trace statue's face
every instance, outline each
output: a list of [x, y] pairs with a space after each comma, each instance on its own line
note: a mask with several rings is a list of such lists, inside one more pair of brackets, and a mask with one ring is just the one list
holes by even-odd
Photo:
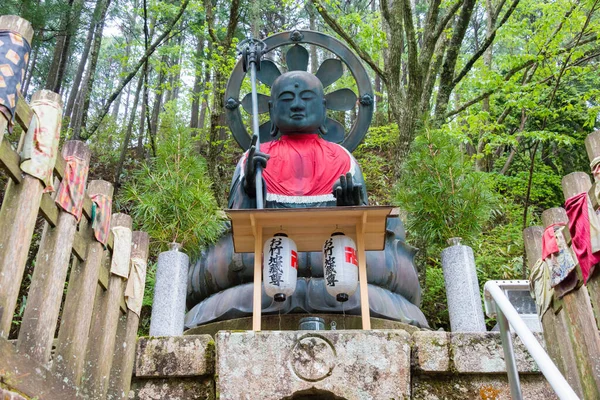
[[271, 120], [279, 129], [282, 134], [311, 133], [316, 133], [325, 120], [326, 114], [325, 101], [323, 87], [319, 79], [310, 73], [302, 71], [294, 71], [283, 74], [277, 78], [273, 84], [271, 91], [270, 111], [271, 115]]

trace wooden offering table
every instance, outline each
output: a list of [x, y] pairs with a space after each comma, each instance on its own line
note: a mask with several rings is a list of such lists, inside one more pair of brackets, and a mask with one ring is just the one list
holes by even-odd
[[352, 207], [303, 208], [291, 209], [261, 209], [225, 210], [232, 223], [234, 248], [236, 252], [254, 252], [253, 323], [253, 331], [261, 331], [262, 258], [263, 238], [268, 238], [279, 232], [285, 232], [296, 244], [299, 252], [321, 251], [325, 241], [336, 231], [342, 232], [353, 239], [357, 245], [362, 326], [365, 331], [370, 329], [370, 314], [367, 283], [366, 250], [383, 250], [385, 245], [385, 236], [386, 220], [394, 207], [388, 206], [357, 206]]

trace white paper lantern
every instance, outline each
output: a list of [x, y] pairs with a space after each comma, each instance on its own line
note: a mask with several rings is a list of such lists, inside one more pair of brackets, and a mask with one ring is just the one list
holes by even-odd
[[340, 232], [336, 232], [326, 241], [323, 247], [323, 255], [325, 283], [327, 292], [341, 302], [347, 301], [351, 295], [355, 293], [358, 285], [358, 264], [356, 247], [354, 241], [349, 237]]
[[298, 257], [296, 244], [283, 233], [279, 233], [266, 241], [263, 250], [263, 274], [264, 286], [266, 294], [278, 302], [283, 302], [286, 298], [294, 293], [296, 287], [298, 264]]

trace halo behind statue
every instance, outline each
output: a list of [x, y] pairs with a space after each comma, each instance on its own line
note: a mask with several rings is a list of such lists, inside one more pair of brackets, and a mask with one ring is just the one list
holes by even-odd
[[[335, 54], [339, 59], [326, 59], [319, 67], [315, 75], [319, 78], [325, 89], [343, 76], [343, 61], [355, 80], [359, 95], [346, 88], [336, 90], [326, 95], [327, 109], [337, 111], [348, 111], [358, 106], [358, 115], [349, 130], [334, 119], [327, 118], [326, 125], [328, 133], [322, 138], [340, 144], [351, 152], [360, 144], [368, 129], [373, 115], [373, 95], [371, 83], [364, 67], [360, 61], [348, 47], [338, 40], [322, 33], [306, 30], [300, 31], [296, 30], [292, 32], [283, 32], [264, 39], [266, 46], [265, 53], [282, 46], [293, 45], [286, 54], [287, 71], [298, 70], [307, 70], [309, 56], [307, 50], [299, 44], [309, 44], [316, 45]], [[247, 112], [251, 113], [252, 106], [250, 94], [246, 96], [240, 101], [240, 91], [245, 74], [241, 59], [236, 65], [228, 82], [225, 94], [226, 120], [238, 144], [245, 150], [250, 147], [251, 137], [243, 123], [239, 105]], [[256, 76], [259, 81], [270, 87], [282, 71], [271, 61], [263, 59]], [[274, 139], [269, 134], [272, 122], [268, 121], [260, 126], [260, 138], [263, 143]], [[269, 96], [258, 94], [258, 113], [267, 113]]]

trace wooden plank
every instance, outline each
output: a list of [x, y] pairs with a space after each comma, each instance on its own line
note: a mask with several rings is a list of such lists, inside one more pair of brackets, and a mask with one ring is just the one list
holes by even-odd
[[[565, 311], [569, 337], [577, 360], [577, 366], [584, 398], [600, 398], [600, 351], [600, 335], [596, 325], [590, 298], [586, 286], [582, 286], [565, 295], [562, 299], [563, 309]], [[579, 193], [586, 192], [590, 189], [591, 183], [588, 174], [580, 172], [574, 172], [562, 178], [562, 186], [564, 197], [567, 199]]]
[[[564, 311], [560, 310], [561, 316], [557, 315], [557, 310], [556, 303], [554, 300], [551, 308], [544, 314], [541, 320], [546, 348], [551, 358], [565, 377], [571, 386], [580, 397], [583, 394], [579, 377], [577, 370], [577, 364], [571, 342], [565, 339], [567, 329]], [[542, 255], [542, 236], [545, 229], [541, 226], [527, 227], [523, 232], [524, 242], [529, 270], [531, 270], [537, 261]], [[542, 220], [545, 226], [549, 226], [555, 223], [566, 223], [567, 221], [564, 209], [558, 209], [554, 208], [542, 212]]]
[[[4, 310], [0, 324], [0, 337], [6, 337], [9, 333], [13, 312], [15, 307], [36, 220], [44, 187], [41, 181], [26, 174], [18, 185], [13, 180], [9, 181], [0, 213], [0, 266], [0, 275], [2, 279], [0, 283], [0, 305]], [[60, 96], [53, 92], [42, 90], [33, 95], [32, 100], [41, 100], [60, 104]]]
[[573, 347], [583, 391], [583, 398], [588, 399], [600, 399], [600, 360], [600, 340], [593, 316], [587, 287], [583, 286], [569, 293], [563, 297], [563, 308], [566, 314], [569, 329], [568, 334]]
[[393, 208], [380, 206], [368, 207], [340, 207], [297, 209], [232, 210], [226, 210], [232, 222], [235, 252], [253, 252], [255, 239], [250, 220], [250, 214], [263, 227], [263, 237], [269, 237], [283, 229], [289, 237], [295, 241], [298, 251], [321, 251], [323, 243], [334, 231], [341, 231], [356, 240], [355, 227], [362, 217], [363, 212], [367, 212], [369, 218], [365, 226], [364, 237], [366, 250], [382, 250], [384, 246], [386, 219]]
[[59, 216], [59, 210], [52, 196], [48, 193], [44, 193], [41, 200], [40, 207], [40, 212], [42, 216], [49, 225], [53, 228], [57, 227]]
[[[555, 322], [554, 328], [556, 332], [557, 342], [561, 359], [561, 364], [564, 366], [565, 370], [563, 374], [567, 381], [580, 398], [583, 398], [583, 390], [577, 368], [577, 361], [573, 347], [570, 340], [566, 340], [565, 335], [569, 332], [569, 328], [567, 320], [566, 313], [561, 306], [559, 310], [553, 313]], [[549, 346], [546, 342], [546, 348], [549, 349]], [[550, 312], [546, 314], [552, 314]]]
[[[133, 368], [135, 360], [137, 333], [139, 322], [139, 316], [134, 312], [128, 309], [126, 316], [122, 316], [119, 320], [119, 326], [117, 330], [117, 335], [114, 352], [113, 368], [111, 370], [109, 389], [106, 399], [115, 400], [120, 400], [127, 399], [130, 388]], [[131, 258], [138, 258], [146, 261], [148, 256], [149, 244], [149, 237], [147, 233], [137, 231], [133, 233]]]
[[25, 176], [21, 184], [15, 184], [12, 180], [8, 183], [0, 213], [0, 267], [0, 306], [4, 311], [0, 321], [0, 337], [7, 337], [9, 333], [13, 314], [15, 308], [35, 225], [43, 188], [42, 183], [36, 178]]
[[10, 177], [14, 182], [19, 183], [22, 181], [23, 177], [22, 172], [19, 166], [20, 164], [20, 158], [16, 151], [14, 151], [8, 141], [3, 141], [0, 144], [0, 164], [4, 170]]
[[0, 30], [6, 30], [13, 31], [18, 33], [30, 44], [31, 44], [34, 32], [30, 22], [20, 17], [13, 15], [2, 15], [0, 18]]
[[[31, 45], [34, 32], [30, 22], [24, 19], [14, 15], [2, 15], [0, 18], [0, 30], [6, 30], [18, 33]], [[16, 119], [19, 124], [26, 121], [21, 118], [25, 116], [27, 110], [31, 111], [25, 100], [23, 98], [20, 92], [18, 92], [16, 115]], [[3, 141], [2, 138], [8, 122], [0, 112], [0, 141]], [[29, 124], [27, 123], [23, 129], [27, 131]], [[24, 83], [21, 79], [21, 86]]]
[[[103, 258], [108, 256], [102, 245], [94, 239], [91, 223], [84, 217], [80, 223], [80, 232], [87, 242], [87, 250], [84, 262], [74, 261], [71, 271], [67, 294], [64, 307], [53, 366], [54, 370], [76, 385], [80, 384], [83, 371], [85, 353], [88, 342], [88, 335], [92, 319], [93, 306], [98, 282], [99, 273]], [[94, 180], [89, 183], [88, 190], [89, 195], [102, 194], [112, 198], [113, 188], [111, 183], [100, 180]]]
[[360, 293], [362, 328], [364, 330], [371, 330], [370, 312], [367, 275], [366, 262], [365, 239], [365, 228], [367, 220], [367, 213], [365, 212], [356, 227], [358, 258], [359, 279]]
[[87, 248], [88, 244], [85, 238], [77, 231], [74, 236], [73, 246], [72, 249], [73, 255], [75, 255], [79, 261], [84, 261], [87, 253]]
[[33, 116], [33, 111], [22, 95], [20, 91], [18, 93], [18, 100], [16, 110], [16, 118], [17, 123], [21, 126], [24, 131], [28, 130], [32, 120]]
[[1, 142], [3, 138], [8, 126], [8, 121], [4, 115], [5, 114], [0, 113], [0, 140]]
[[33, 399], [84, 399], [85, 397], [81, 395], [75, 387], [68, 382], [64, 382], [62, 378], [53, 374], [49, 371], [41, 364], [17, 352], [13, 344], [4, 338], [0, 338], [0, 381], [5, 385]]
[[261, 331], [262, 293], [262, 261], [263, 257], [262, 253], [263, 237], [262, 227], [255, 221], [254, 217], [251, 217], [252, 222], [252, 226], [254, 229], [255, 235], [254, 258], [253, 303], [253, 331]]
[[[110, 274], [108, 287], [106, 291], [98, 289], [94, 305], [94, 310], [85, 359], [83, 385], [90, 397], [96, 399], [104, 399], [107, 393], [109, 377], [113, 359], [117, 328], [120, 312], [120, 304], [123, 298], [126, 280], [114, 274]], [[123, 226], [131, 229], [132, 223], [131, 217], [120, 212], [112, 216], [111, 227]]]
[[[594, 270], [587, 283], [589, 293], [595, 317], [597, 328], [600, 329], [600, 265], [596, 265]], [[587, 136], [585, 143], [586, 149], [590, 163], [594, 161], [594, 159], [600, 158], [600, 130], [599, 130]], [[595, 183], [589, 192], [589, 196], [593, 201], [596, 211], [600, 206], [596, 198], [595, 191], [595, 186], [599, 183], [600, 177], [594, 177]]]
[[[46, 222], [36, 259], [36, 263], [31, 282], [28, 298], [19, 333], [17, 347], [19, 351], [44, 364], [50, 360], [50, 354], [57, 322], [77, 225], [77, 218], [69, 213], [61, 210], [56, 226], [52, 227]], [[71, 140], [65, 143], [62, 153], [64, 157], [76, 156], [84, 161], [84, 168], [89, 165], [91, 153], [88, 146], [84, 142]], [[84, 187], [87, 179], [86, 175], [80, 183]]]

